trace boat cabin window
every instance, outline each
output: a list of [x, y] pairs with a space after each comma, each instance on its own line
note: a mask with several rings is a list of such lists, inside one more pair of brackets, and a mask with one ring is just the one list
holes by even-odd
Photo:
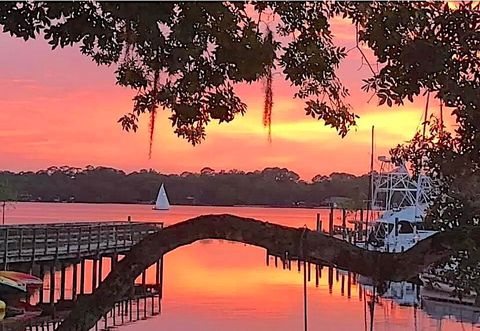
[[373, 228], [373, 232], [377, 238], [384, 238], [389, 234], [391, 233], [394, 227], [394, 225], [389, 223], [382, 223], [378, 222], [380, 223], [376, 223]]
[[403, 220], [398, 222], [398, 233], [401, 234], [406, 234], [413, 233], [414, 231], [414, 229], [411, 223], [407, 221]]

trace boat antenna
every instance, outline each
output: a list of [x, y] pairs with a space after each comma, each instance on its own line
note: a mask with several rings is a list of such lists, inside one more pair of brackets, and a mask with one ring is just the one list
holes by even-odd
[[423, 128], [422, 137], [422, 143], [421, 147], [422, 149], [422, 153], [420, 157], [418, 171], [417, 182], [417, 186], [415, 200], [415, 220], [417, 219], [418, 215], [419, 208], [418, 208], [420, 196], [423, 193], [421, 187], [421, 174], [423, 167], [423, 154], [424, 144], [426, 136], [426, 129], [428, 113], [429, 105], [430, 91], [427, 92], [427, 97], [424, 114]]
[[[368, 226], [369, 218], [371, 211], [373, 208], [372, 204], [373, 196], [373, 175], [374, 153], [374, 127], [372, 124], [371, 135], [371, 147], [370, 168], [370, 172], [369, 185], [368, 192], [367, 207], [366, 222], [365, 227], [366, 225], [366, 233], [367, 237], [366, 239], [368, 242]], [[367, 250], [368, 248], [368, 243], [367, 245]]]

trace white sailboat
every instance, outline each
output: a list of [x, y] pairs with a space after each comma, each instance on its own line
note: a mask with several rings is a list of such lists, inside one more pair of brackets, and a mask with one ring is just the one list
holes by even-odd
[[152, 208], [155, 210], [169, 210], [170, 208], [170, 204], [168, 198], [168, 197], [164, 188], [164, 185], [162, 184], [159, 190], [156, 201], [155, 206]]

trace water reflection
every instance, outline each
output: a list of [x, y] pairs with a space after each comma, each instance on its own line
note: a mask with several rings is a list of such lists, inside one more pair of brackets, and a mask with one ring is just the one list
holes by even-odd
[[[279, 260], [275, 268], [275, 257], [269, 257], [267, 267], [265, 251], [255, 247], [223, 241], [203, 241], [175, 250], [165, 256], [162, 313], [152, 318], [121, 326], [120, 330], [142, 331], [163, 329], [176, 331], [193, 330], [271, 330], [286, 331], [303, 329], [303, 272], [299, 270], [295, 261], [285, 269]], [[473, 323], [478, 323], [478, 312], [471, 307], [462, 307], [424, 300], [417, 302], [416, 288], [394, 285], [380, 297], [373, 296], [373, 288], [361, 284], [360, 278], [355, 275], [331, 268], [311, 265], [308, 286], [308, 310], [309, 330], [370, 330], [370, 314], [373, 308], [373, 329], [378, 331], [391, 330], [435, 330], [454, 331], [474, 328]], [[202, 214], [217, 213], [231, 213], [297, 227], [305, 225], [314, 228], [317, 210], [301, 209], [174, 207], [169, 213], [151, 211], [150, 206], [134, 205], [29, 204], [19, 203], [7, 218], [7, 222], [17, 223], [67, 221], [72, 220], [125, 220], [129, 214], [134, 220], [161, 221], [172, 223]], [[155, 272], [152, 267], [146, 274], [147, 283], [155, 282]], [[104, 268], [108, 271], [108, 262], [104, 260]], [[90, 277], [89, 264], [86, 278]], [[409, 299], [413, 299], [413, 305], [408, 304]], [[46, 278], [45, 285], [49, 284]]]

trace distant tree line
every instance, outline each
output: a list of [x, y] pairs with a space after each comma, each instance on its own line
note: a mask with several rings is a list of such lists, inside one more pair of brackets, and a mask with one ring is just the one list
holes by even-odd
[[334, 203], [350, 209], [359, 208], [367, 198], [368, 184], [368, 175], [359, 176], [343, 173], [333, 173], [328, 176], [317, 175], [309, 182], [302, 180], [298, 174], [285, 168], [266, 168], [260, 171], [246, 172], [237, 170], [219, 171], [206, 167], [198, 173], [184, 172], [180, 174], [162, 174], [152, 170], [142, 170], [129, 173], [114, 168], [89, 166], [82, 168], [63, 166], [33, 172], [29, 171], [16, 173], [8, 171], [0, 171], [0, 182], [15, 193], [16, 200], [25, 201], [112, 203], [149, 203], [155, 200], [159, 187], [163, 183], [172, 204], [223, 205], [309, 206], [319, 206]]

